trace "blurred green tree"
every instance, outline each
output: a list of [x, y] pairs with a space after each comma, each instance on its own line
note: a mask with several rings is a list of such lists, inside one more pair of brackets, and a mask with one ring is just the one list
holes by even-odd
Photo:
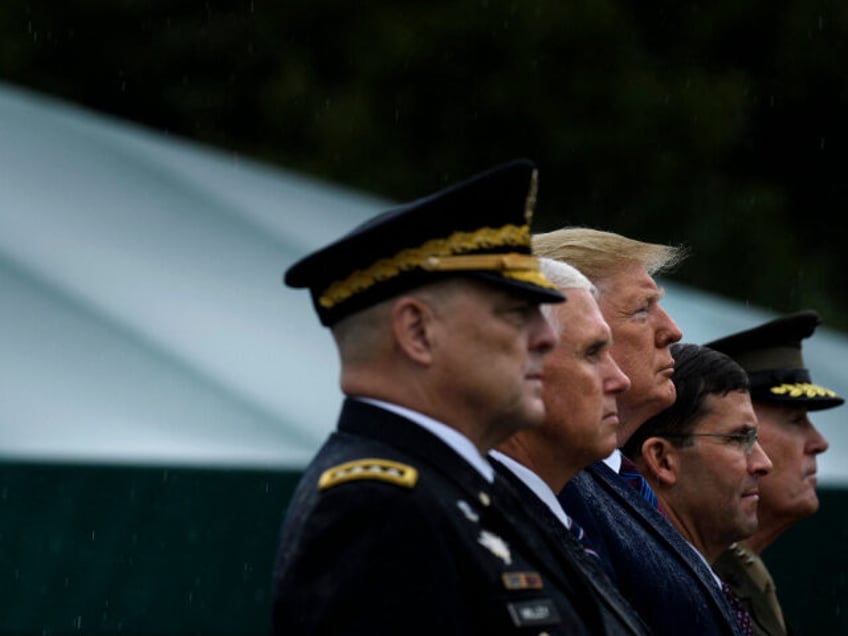
[[272, 2], [253, 0], [166, 1], [162, 0], [82, 1], [8, 0], [0, 7], [0, 78], [179, 135], [397, 199], [410, 198], [514, 156], [528, 156], [539, 162], [541, 177], [537, 229], [551, 229], [568, 224], [590, 225], [653, 241], [688, 244], [694, 254], [674, 277], [681, 281], [780, 311], [817, 307], [828, 325], [848, 329], [848, 293], [841, 274], [848, 270], [848, 253], [842, 247], [848, 190], [841, 177], [841, 152], [848, 136], [842, 111], [848, 98], [848, 80], [839, 60], [848, 40], [848, 6], [822, 2], [745, 0], [704, 5], [626, 0], [427, 2], [373, 0], [361, 6], [338, 0]]

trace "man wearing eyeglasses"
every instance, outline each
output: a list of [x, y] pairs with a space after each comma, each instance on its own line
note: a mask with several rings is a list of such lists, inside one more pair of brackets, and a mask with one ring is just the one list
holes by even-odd
[[[677, 396], [674, 404], [645, 422], [630, 439], [623, 449], [648, 481], [666, 518], [710, 566], [732, 543], [753, 535], [758, 525], [759, 479], [769, 473], [773, 464], [757, 441], [757, 420], [751, 401], [747, 373], [727, 355], [693, 344], [675, 344], [670, 348], [675, 364], [674, 382]], [[741, 633], [753, 634], [750, 616], [726, 586], [716, 576], [716, 585], [722, 588], [734, 606]]]

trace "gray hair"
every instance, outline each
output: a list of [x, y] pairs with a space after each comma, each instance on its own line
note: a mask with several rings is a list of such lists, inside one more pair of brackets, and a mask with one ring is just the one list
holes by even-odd
[[[595, 285], [582, 273], [575, 267], [562, 261], [544, 257], [539, 257], [541, 271], [544, 276], [561, 290], [576, 289], [588, 290], [595, 299], [599, 298], [599, 293]], [[542, 313], [559, 335], [564, 326], [560, 322], [557, 311], [557, 305], [545, 303], [540, 306]]]

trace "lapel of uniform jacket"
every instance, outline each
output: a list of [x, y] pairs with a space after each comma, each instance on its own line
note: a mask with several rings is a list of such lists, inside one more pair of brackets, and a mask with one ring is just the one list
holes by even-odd
[[571, 589], [573, 585], [558, 566], [558, 551], [552, 549], [544, 533], [539, 532], [536, 524], [525, 512], [515, 491], [500, 478], [492, 485], [464, 459], [440, 439], [422, 427], [397, 414], [365, 402], [348, 398], [343, 405], [338, 427], [340, 434], [351, 433], [383, 441], [415, 459], [418, 467], [427, 466], [450, 479], [468, 495], [470, 502], [489, 498], [493, 504], [484, 507], [483, 514], [495, 524], [509, 531], [509, 542], [519, 547], [520, 551], [547, 577], [565, 589]]
[[527, 514], [545, 538], [559, 562], [563, 564], [566, 576], [574, 576], [585, 586], [591, 588], [611, 612], [616, 614], [620, 622], [628, 627], [633, 634], [648, 634], [647, 629], [626, 601], [614, 589], [613, 585], [599, 564], [591, 562], [595, 557], [584, 554], [583, 549], [576, 537], [569, 531], [540, 498], [503, 464], [494, 459], [490, 462], [495, 465], [496, 469], [516, 492]]

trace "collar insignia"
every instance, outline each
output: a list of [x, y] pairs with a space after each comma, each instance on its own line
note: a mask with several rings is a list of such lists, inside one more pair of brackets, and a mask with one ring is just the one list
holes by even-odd
[[481, 530], [478, 542], [493, 553], [497, 557], [503, 560], [507, 565], [511, 565], [511, 554], [508, 544], [500, 537], [486, 530]]
[[479, 521], [479, 516], [477, 512], [464, 500], [458, 500], [457, 505], [467, 519], [475, 523]]

